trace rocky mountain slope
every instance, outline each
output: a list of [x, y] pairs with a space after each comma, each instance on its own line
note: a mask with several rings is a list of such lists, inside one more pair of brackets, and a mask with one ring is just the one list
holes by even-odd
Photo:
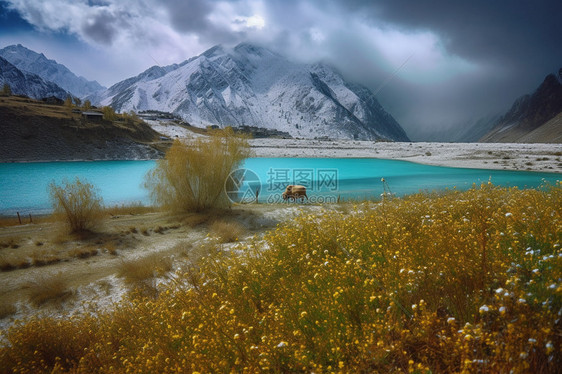
[[557, 74], [551, 74], [547, 76], [539, 87], [532, 94], [523, 96], [516, 100], [509, 111], [502, 117], [499, 120], [494, 128], [480, 139], [480, 141], [487, 142], [528, 142], [553, 143], [562, 142], [562, 121], [560, 120], [562, 112], [562, 68]]
[[33, 98], [38, 99], [51, 96], [57, 97], [64, 100], [69, 94], [68, 92], [54, 83], [46, 80], [37, 75], [28, 72], [22, 71], [2, 57], [0, 57], [0, 90], [7, 83], [10, 87], [12, 94], [17, 95], [24, 95]]
[[154, 67], [137, 76], [118, 83], [100, 95], [92, 96], [92, 102], [103, 105], [110, 105], [117, 111], [133, 111], [156, 110], [177, 114], [192, 125], [202, 127], [211, 125], [226, 126], [251, 126], [288, 132], [293, 137], [311, 138], [318, 137], [375, 140], [409, 141], [407, 135], [393, 117], [383, 109], [373, 94], [367, 88], [346, 82], [340, 74], [324, 64], [306, 65], [292, 62], [283, 57], [264, 48], [243, 43], [231, 49], [219, 46], [214, 47], [202, 54], [180, 64], [163, 67]]
[[2, 57], [22, 71], [35, 74], [43, 78], [44, 80], [53, 82], [64, 89], [70, 92], [74, 96], [81, 98], [94, 93], [106, 89], [95, 81], [89, 81], [82, 77], [78, 77], [65, 66], [47, 58], [45, 55], [35, 52], [24, 47], [20, 44], [17, 45], [13, 45], [0, 49], [0, 57]]
[[165, 145], [159, 142], [160, 135], [143, 122], [133, 121], [106, 121], [101, 119], [93, 121], [87, 119], [80, 113], [60, 105], [52, 105], [26, 98], [0, 96], [0, 162], [27, 161], [82, 160], [119, 160], [160, 158]]

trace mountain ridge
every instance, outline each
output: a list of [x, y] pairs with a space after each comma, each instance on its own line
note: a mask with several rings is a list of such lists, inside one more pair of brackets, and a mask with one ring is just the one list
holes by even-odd
[[22, 71], [28, 72], [42, 77], [44, 80], [52, 82], [69, 92], [74, 96], [81, 98], [106, 89], [96, 81], [88, 81], [86, 78], [77, 76], [65, 66], [56, 62], [57, 61], [49, 59], [42, 53], [38, 53], [27, 48], [20, 44], [8, 46], [0, 50], [0, 57], [2, 57]]
[[138, 75], [117, 83], [96, 97], [95, 103], [112, 106], [117, 111], [158, 110], [177, 114], [192, 125], [203, 127], [213, 125], [224, 126], [252, 126], [283, 131], [294, 137], [312, 138], [322, 137], [356, 139], [409, 141], [407, 135], [395, 119], [383, 109], [373, 94], [365, 87], [347, 82], [337, 71], [324, 64], [299, 64], [265, 48], [246, 43], [242, 43], [232, 48], [218, 45], [184, 62], [163, 67], [152, 67]]
[[533, 93], [524, 95], [515, 100], [511, 107], [497, 122], [491, 131], [479, 139], [480, 141], [487, 142], [542, 142], [546, 143], [555, 142], [561, 142], [562, 124], [561, 120], [556, 120], [562, 113], [562, 67], [557, 74], [548, 74]]
[[10, 87], [11, 93], [15, 95], [21, 95], [28, 96], [35, 99], [39, 99], [47, 97], [54, 96], [60, 99], [65, 99], [69, 94], [68, 92], [54, 83], [43, 79], [43, 78], [38, 75], [28, 72], [22, 71], [5, 59], [0, 56], [0, 87], [2, 87], [6, 84]]

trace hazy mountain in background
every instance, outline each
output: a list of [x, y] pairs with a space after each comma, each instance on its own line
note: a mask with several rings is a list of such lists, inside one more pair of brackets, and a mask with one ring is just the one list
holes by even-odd
[[28, 49], [19, 44], [13, 45], [0, 49], [0, 57], [2, 57], [22, 71], [32, 73], [37, 75], [48, 81], [54, 82], [59, 86], [68, 91], [74, 96], [81, 98], [94, 93], [106, 89], [95, 81], [89, 81], [82, 77], [78, 77], [65, 66], [47, 58], [43, 55]]
[[69, 93], [54, 83], [46, 80], [37, 75], [28, 72], [22, 71], [2, 57], [0, 57], [0, 89], [7, 83], [10, 87], [12, 94], [17, 95], [22, 95], [37, 99], [53, 96], [57, 97], [63, 100], [69, 95]]
[[549, 74], [538, 88], [531, 94], [525, 95], [516, 100], [509, 111], [499, 119], [492, 130], [481, 138], [480, 141], [487, 142], [515, 142], [538, 143], [562, 143], [562, 67], [557, 74]]
[[498, 114], [494, 115], [490, 115], [475, 119], [468, 120], [460, 126], [456, 126], [444, 129], [429, 131], [424, 133], [424, 141], [433, 142], [460, 142], [465, 143], [478, 142], [480, 138], [486, 134], [495, 126], [501, 115]]
[[291, 62], [282, 56], [264, 48], [242, 43], [233, 48], [216, 46], [199, 55], [180, 64], [163, 67], [153, 67], [137, 76], [118, 83], [99, 95], [91, 96], [92, 102], [104, 105], [110, 105], [117, 111], [131, 111], [156, 110], [177, 114], [192, 125], [202, 127], [213, 125], [224, 126], [252, 126], [283, 131], [294, 137], [310, 138], [319, 137], [380, 140], [409, 141], [407, 135], [393, 117], [383, 109], [371, 91], [364, 87], [346, 82], [340, 74], [328, 66], [321, 64], [308, 65]]

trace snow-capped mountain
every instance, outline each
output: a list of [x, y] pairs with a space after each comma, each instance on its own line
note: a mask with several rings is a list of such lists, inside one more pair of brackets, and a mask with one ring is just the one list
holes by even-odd
[[407, 135], [391, 115], [384, 110], [375, 97], [367, 88], [346, 82], [341, 75], [331, 68], [322, 64], [309, 65], [292, 62], [283, 57], [264, 48], [244, 43], [232, 48], [217, 46], [178, 65], [151, 68], [136, 77], [130, 78], [111, 87], [92, 102], [111, 106], [118, 111], [131, 111], [156, 110], [175, 113], [194, 126], [204, 127], [210, 125], [229, 126], [240, 126], [245, 125], [284, 131], [295, 137], [311, 138], [318, 137], [407, 141]]
[[10, 86], [12, 94], [19, 95], [25, 95], [32, 98], [39, 99], [47, 97], [54, 96], [64, 100], [69, 94], [68, 92], [54, 83], [46, 80], [35, 74], [22, 71], [0, 56], [0, 88], [7, 84]]
[[28, 49], [19, 44], [13, 45], [0, 49], [0, 57], [2, 57], [21, 70], [27, 72], [35, 74], [43, 78], [44, 80], [53, 82], [64, 89], [68, 91], [74, 96], [82, 98], [86, 96], [105, 89], [105, 88], [95, 81], [89, 81], [82, 77], [78, 77], [65, 66], [47, 58], [43, 55]]

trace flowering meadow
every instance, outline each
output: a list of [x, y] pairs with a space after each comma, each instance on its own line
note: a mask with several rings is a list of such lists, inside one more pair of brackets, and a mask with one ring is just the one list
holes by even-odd
[[17, 323], [1, 335], [0, 372], [40, 373], [45, 372], [157, 373], [354, 372], [474, 373], [483, 372], [509, 372], [556, 373], [562, 366], [562, 184], [523, 190], [483, 185], [464, 191], [412, 195], [402, 198], [384, 197], [382, 201], [326, 206], [322, 213], [304, 213], [260, 238], [239, 244], [235, 250], [225, 250], [220, 244], [207, 250], [203, 256], [191, 259], [156, 296], [135, 292], [111, 311], [60, 318], [35, 318]]

